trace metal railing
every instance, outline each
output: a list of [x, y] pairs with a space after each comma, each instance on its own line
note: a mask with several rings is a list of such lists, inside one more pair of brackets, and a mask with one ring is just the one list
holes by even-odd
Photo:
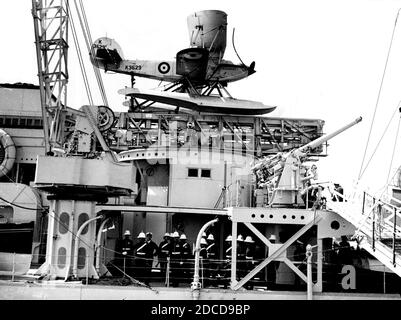
[[[356, 238], [366, 237], [369, 241], [373, 251], [378, 250], [377, 242], [384, 244], [392, 251], [392, 262], [393, 266], [397, 265], [396, 261], [397, 255], [397, 242], [401, 240], [401, 208], [388, 202], [392, 200], [397, 203], [400, 202], [388, 195], [378, 198], [364, 191], [360, 194], [354, 193], [353, 197], [346, 197], [333, 190], [332, 195], [338, 198], [341, 197], [346, 204], [344, 210], [353, 223], [357, 225], [357, 229], [355, 233]], [[391, 239], [391, 245], [389, 241]]]

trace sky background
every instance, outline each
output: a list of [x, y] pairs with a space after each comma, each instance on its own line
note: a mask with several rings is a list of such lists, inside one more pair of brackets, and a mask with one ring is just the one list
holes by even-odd
[[[357, 0], [315, 1], [311, 0], [235, 1], [179, 1], [85, 0], [85, 7], [93, 39], [105, 36], [113, 38], [120, 44], [127, 59], [173, 59], [178, 51], [189, 46], [189, 38], [186, 21], [188, 15], [200, 10], [215, 9], [225, 11], [228, 15], [226, 59], [239, 62], [232, 48], [231, 37], [234, 26], [236, 48], [245, 64], [256, 60], [256, 73], [248, 78], [229, 85], [228, 89], [234, 97], [258, 101], [278, 107], [270, 116], [276, 117], [309, 118], [325, 120], [325, 132], [333, 131], [362, 115], [364, 121], [330, 141], [329, 156], [319, 161], [319, 177], [321, 181], [337, 181], [350, 188], [357, 179], [377, 98], [396, 17], [401, 5], [401, 0]], [[373, 192], [379, 191], [385, 184], [389, 169], [400, 113], [393, 114], [401, 98], [401, 22], [397, 21], [396, 28], [367, 156], [368, 160], [390, 120], [389, 128], [360, 183], [367, 186]], [[0, 54], [0, 83], [24, 82], [38, 84], [31, 1], [2, 1], [2, 17], [0, 24], [2, 47]], [[69, 106], [76, 108], [88, 104], [73, 45], [69, 54]], [[116, 111], [127, 111], [122, 105], [124, 98], [116, 92], [131, 83], [129, 77], [115, 74], [102, 74], [110, 106]], [[137, 78], [136, 85], [140, 88], [154, 88], [159, 82]], [[391, 175], [401, 164], [400, 147], [398, 142]], [[100, 95], [95, 95], [95, 103], [102, 104]], [[94, 77], [91, 77], [92, 90], [96, 91]], [[92, 70], [87, 58], [87, 71]]]

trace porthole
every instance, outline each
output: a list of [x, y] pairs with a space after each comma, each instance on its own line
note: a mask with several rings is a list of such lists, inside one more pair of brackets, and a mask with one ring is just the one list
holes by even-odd
[[262, 214], [259, 216], [263, 219], [265, 217], [264, 214]]
[[285, 215], [283, 215], [283, 219], [286, 219], [288, 217]]
[[273, 215], [269, 215], [269, 218], [272, 219], [273, 217]]
[[337, 221], [335, 220], [331, 222], [331, 225], [330, 225], [333, 230], [338, 230], [340, 227], [340, 223]]
[[292, 215], [292, 219], [295, 220], [296, 216], [295, 218], [295, 215]]
[[301, 216], [301, 220], [304, 220], [305, 217], [303, 216]]
[[251, 217], [254, 218], [257, 216], [254, 214], [252, 214]]

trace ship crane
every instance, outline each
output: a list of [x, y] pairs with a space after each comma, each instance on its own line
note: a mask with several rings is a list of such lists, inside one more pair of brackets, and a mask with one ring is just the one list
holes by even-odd
[[[38, 156], [35, 180], [35, 187], [47, 193], [50, 202], [46, 256], [46, 261], [37, 272], [41, 275], [50, 278], [77, 279], [86, 277], [95, 278], [99, 276], [94, 264], [96, 235], [96, 220], [108, 218], [96, 214], [95, 205], [100, 202], [107, 202], [108, 198], [128, 195], [136, 189], [132, 165], [116, 162], [115, 156], [104, 140], [101, 131], [107, 124], [102, 116], [101, 126], [98, 125], [99, 107], [92, 105], [87, 105], [78, 110], [67, 107], [68, 61], [68, 40], [71, 12], [68, 0], [32, 0], [32, 11], [34, 22], [39, 83], [40, 89], [46, 156]], [[99, 151], [96, 141], [101, 145]], [[76, 35], [73, 27], [75, 41]]]

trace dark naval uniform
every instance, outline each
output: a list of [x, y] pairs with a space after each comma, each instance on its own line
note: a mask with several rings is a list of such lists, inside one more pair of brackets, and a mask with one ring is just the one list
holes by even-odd
[[222, 274], [223, 274], [223, 284], [225, 288], [227, 288], [230, 282], [231, 276], [231, 268], [232, 248], [232, 242], [228, 242], [229, 244], [230, 245], [226, 246], [225, 253], [225, 262]]
[[143, 249], [145, 253], [145, 268], [144, 272], [145, 276], [145, 284], [149, 285], [149, 281], [151, 277], [152, 266], [153, 264], [153, 259], [158, 253], [158, 247], [155, 242], [151, 240], [147, 240], [145, 243], [145, 247]]
[[170, 258], [171, 282], [173, 287], [178, 286], [179, 282], [180, 272], [180, 265], [182, 252], [182, 248], [180, 243], [175, 241], [172, 246], [171, 254]]
[[245, 250], [243, 242], [237, 241], [237, 276], [240, 280], [241, 279], [245, 276], [246, 268]]
[[192, 253], [191, 249], [190, 244], [185, 241], [185, 242], [181, 243], [181, 265], [184, 277], [186, 281], [187, 282], [191, 282], [194, 263], [192, 260]]
[[159, 262], [161, 271], [161, 275], [164, 279], [166, 275], [167, 262], [167, 258], [170, 257], [172, 246], [171, 240], [163, 240], [159, 245], [158, 252], [159, 250]]
[[208, 280], [207, 283], [209, 285], [213, 285], [213, 286], [217, 285], [216, 282], [217, 269], [218, 265], [216, 260], [217, 258], [217, 248], [215, 242], [212, 242], [206, 247], [207, 257], [205, 265], [206, 271], [205, 275]]
[[135, 256], [135, 269], [134, 273], [135, 275], [138, 279], [136, 280], [143, 281], [141, 282], [147, 281], [146, 276], [146, 245], [147, 245], [146, 241], [142, 241], [144, 242], [139, 242], [134, 246]]
[[[133, 268], [133, 257], [134, 247], [133, 242], [132, 240], [128, 238], [124, 238], [124, 239], [118, 241], [117, 244], [116, 251], [118, 252], [116, 256], [116, 262], [118, 267], [128, 274], [132, 274]], [[114, 266], [111, 266], [111, 270], [112, 268], [116, 274], [121, 274], [121, 271], [114, 270]]]
[[[254, 248], [253, 244], [249, 244], [246, 246], [245, 255], [245, 261], [246, 259], [245, 266], [245, 273], [247, 274], [251, 271], [252, 271], [255, 266], [254, 253]], [[251, 280], [246, 284], [246, 288], [248, 289], [252, 289], [255, 281]]]

